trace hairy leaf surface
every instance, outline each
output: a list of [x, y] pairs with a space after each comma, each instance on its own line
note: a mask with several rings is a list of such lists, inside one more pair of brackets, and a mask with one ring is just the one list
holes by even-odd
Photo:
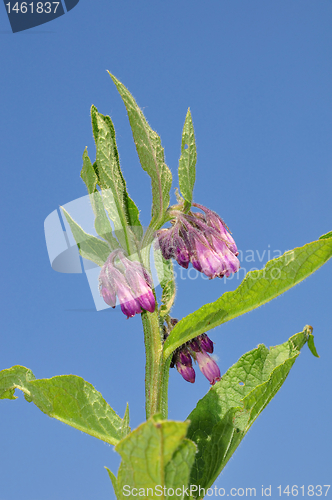
[[111, 249], [107, 243], [99, 239], [94, 236], [87, 233], [74, 221], [66, 210], [62, 206], [61, 208], [67, 220], [76, 242], [80, 252], [81, 256], [94, 262], [99, 266], [103, 266], [109, 255], [111, 251]]
[[[157, 497], [164, 499], [169, 498], [163, 494], [163, 488], [187, 486], [189, 478], [189, 474], [197, 446], [185, 438], [189, 422], [164, 421], [154, 417], [141, 425], [118, 444], [116, 448], [122, 458], [117, 481], [118, 499], [127, 498], [125, 486], [131, 491], [137, 487], [136, 494], [147, 499], [154, 499], [156, 495], [156, 488], [161, 487], [162, 495]], [[139, 495], [140, 490], [146, 494]]]
[[83, 152], [83, 165], [81, 173], [81, 179], [85, 182], [89, 195], [92, 208], [95, 215], [95, 222], [94, 224], [97, 234], [106, 240], [112, 250], [118, 248], [119, 244], [117, 240], [113, 236], [112, 228], [109, 220], [106, 214], [101, 195], [97, 189], [98, 179], [95, 168], [93, 166], [86, 150]]
[[15, 366], [0, 372], [0, 399], [17, 399], [14, 395], [15, 388], [21, 390], [28, 402], [32, 402], [45, 414], [99, 439], [113, 445], [117, 444], [123, 436], [123, 431], [128, 425], [128, 413], [123, 420], [118, 416], [93, 386], [80, 377], [73, 375], [56, 376], [49, 379], [36, 379], [31, 370], [21, 366]]
[[198, 310], [182, 319], [175, 327], [166, 341], [164, 347], [164, 358], [168, 357], [178, 347], [192, 338], [238, 316], [254, 309], [278, 296], [309, 276], [332, 257], [332, 238], [318, 240], [287, 252], [282, 256], [268, 262], [262, 270], [249, 272], [235, 291], [227, 292], [214, 302], [203, 306]]
[[195, 168], [197, 157], [195, 138], [194, 131], [190, 109], [188, 109], [182, 134], [181, 155], [179, 162], [178, 174], [179, 178], [179, 185], [181, 193], [184, 198], [189, 205], [190, 206], [192, 202], [194, 184], [195, 182], [196, 172]]
[[[164, 150], [161, 144], [160, 138], [156, 132], [152, 130], [135, 100], [126, 87], [118, 80], [113, 75], [109, 73], [119, 92], [125, 105], [130, 123], [137, 151], [142, 168], [147, 172], [151, 179], [152, 191], [152, 220], [150, 225], [152, 229], [158, 229], [163, 223], [165, 217], [165, 213], [168, 207], [170, 198], [169, 192], [171, 187], [172, 179], [171, 173], [164, 160]], [[149, 233], [150, 238], [153, 235]]]
[[[268, 349], [263, 344], [242, 356], [237, 363], [230, 368], [222, 378], [220, 382], [216, 383], [198, 403], [196, 407], [188, 417], [191, 423], [186, 436], [197, 444], [198, 449], [191, 475], [190, 484], [207, 488], [211, 486], [220, 473], [255, 420], [275, 395], [285, 380], [301, 349], [308, 339], [309, 335], [307, 326], [304, 331], [293, 336], [285, 343]], [[202, 498], [197, 493], [195, 498]]]

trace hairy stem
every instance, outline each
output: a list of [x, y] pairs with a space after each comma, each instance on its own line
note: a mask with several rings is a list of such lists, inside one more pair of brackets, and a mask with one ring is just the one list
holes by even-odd
[[145, 385], [146, 405], [146, 416], [147, 420], [151, 416], [157, 413], [161, 413], [165, 416], [165, 404], [164, 385], [165, 379], [163, 367], [163, 338], [159, 323], [158, 312], [150, 313], [144, 310], [141, 315], [144, 331], [146, 358]]

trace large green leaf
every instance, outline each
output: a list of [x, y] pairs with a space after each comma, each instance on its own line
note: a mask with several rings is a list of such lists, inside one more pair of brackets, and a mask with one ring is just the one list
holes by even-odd
[[164, 498], [169, 499], [174, 499], [174, 494], [172, 494], [172, 490], [175, 492], [176, 498], [183, 499], [189, 498], [183, 492], [189, 484], [190, 473], [193, 465], [197, 448], [193, 442], [188, 439], [184, 439], [178, 448], [174, 453], [171, 461], [165, 466], [165, 481], [169, 494]]
[[[198, 448], [189, 483], [195, 487], [209, 488], [218, 476], [255, 420], [275, 395], [285, 380], [301, 349], [308, 339], [310, 329], [306, 326], [304, 331], [295, 335], [283, 344], [267, 349], [263, 344], [242, 356], [236, 364], [232, 366], [222, 378], [220, 382], [216, 383], [200, 401], [188, 418], [191, 422], [188, 432], [187, 437], [196, 443]], [[199, 495], [193, 490], [194, 496], [201, 499], [203, 495]]]
[[61, 208], [67, 220], [82, 257], [90, 260], [94, 262], [99, 266], [103, 266], [109, 255], [111, 250], [107, 243], [85, 232], [71, 217], [65, 209], [62, 206]]
[[283, 293], [310, 275], [325, 263], [332, 255], [332, 238], [318, 240], [287, 252], [282, 256], [268, 262], [262, 270], [249, 272], [236, 290], [224, 293], [219, 299], [212, 303], [204, 305], [198, 310], [182, 319], [175, 327], [166, 341], [164, 347], [164, 355], [165, 359], [178, 347], [187, 341], [221, 324], [256, 308]]
[[[122, 460], [119, 470], [116, 487], [119, 500], [128, 497], [128, 491], [133, 492], [133, 496], [137, 495], [146, 499], [153, 499], [157, 496], [162, 499], [172, 498], [167, 496], [167, 489], [172, 488], [186, 488], [188, 484], [190, 471], [197, 447], [192, 442], [185, 438], [189, 422], [164, 421], [154, 417], [141, 425], [119, 443], [115, 448], [121, 456]], [[177, 498], [184, 498], [180, 494]]]
[[184, 198], [189, 205], [189, 209], [192, 202], [193, 191], [196, 173], [195, 168], [197, 156], [194, 131], [190, 109], [188, 109], [182, 134], [181, 155], [179, 162], [178, 174], [179, 176], [179, 185], [181, 193]]
[[110, 444], [115, 445], [123, 438], [124, 430], [128, 424], [127, 419], [128, 415], [127, 411], [124, 419], [120, 418], [108, 404], [94, 387], [83, 379], [74, 375], [68, 375], [56, 376], [49, 379], [36, 379], [31, 370], [20, 365], [0, 371], [0, 399], [17, 399], [14, 395], [15, 388], [21, 390], [28, 402], [32, 402], [45, 414]]
[[[165, 213], [168, 207], [170, 199], [169, 192], [171, 187], [172, 179], [171, 173], [164, 160], [164, 150], [161, 145], [161, 140], [157, 133], [151, 129], [141, 110], [138, 106], [135, 100], [125, 86], [110, 73], [109, 73], [121, 96], [126, 107], [137, 151], [142, 168], [147, 172], [151, 179], [152, 189], [152, 220], [150, 226], [152, 230], [158, 229], [164, 222], [165, 218]], [[148, 231], [149, 239], [152, 237], [152, 231]]]

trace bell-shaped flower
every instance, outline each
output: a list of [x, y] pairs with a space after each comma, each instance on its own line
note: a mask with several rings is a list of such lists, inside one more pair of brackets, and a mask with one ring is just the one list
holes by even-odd
[[147, 281], [144, 276], [143, 271], [137, 269], [137, 267], [133, 267], [129, 260], [125, 265], [125, 277], [132, 291], [134, 291], [136, 299], [142, 308], [150, 312], [154, 312], [155, 308], [155, 298], [149, 283]]
[[176, 367], [178, 371], [186, 381], [193, 383], [195, 382], [195, 372], [192, 366], [192, 358], [198, 363], [199, 367], [202, 372], [212, 385], [221, 379], [219, 367], [216, 363], [207, 353], [213, 353], [213, 343], [209, 337], [204, 333], [179, 347], [173, 354], [173, 355], [170, 367]]
[[191, 357], [189, 353], [185, 351], [179, 351], [176, 356], [175, 363], [177, 370], [182, 376], [185, 380], [191, 383], [195, 383], [195, 372], [192, 366], [192, 362]]
[[229, 277], [231, 273], [236, 273], [240, 267], [239, 259], [237, 259], [238, 251], [234, 240], [227, 230], [228, 228], [219, 216], [214, 212], [201, 205], [193, 204], [205, 213], [195, 212], [184, 213], [179, 207], [173, 208], [169, 213], [174, 217], [172, 221], [172, 227], [159, 230], [156, 234], [158, 238], [158, 243], [163, 256], [167, 260], [171, 258], [175, 259], [182, 267], [187, 268], [190, 261], [196, 270], [203, 273], [211, 279], [224, 276]]
[[211, 385], [214, 385], [216, 382], [221, 380], [220, 370], [218, 366], [214, 360], [205, 352], [199, 352], [201, 351], [195, 353], [196, 360], [198, 363], [200, 369], [203, 374], [209, 381]]
[[129, 285], [124, 276], [118, 269], [114, 268], [112, 272], [120, 305], [122, 312], [128, 317], [126, 318], [132, 317], [136, 314], [140, 314], [142, 311], [139, 301], [135, 297]]
[[211, 340], [206, 333], [200, 334], [197, 338], [198, 341], [202, 350], [208, 353], [212, 354], [214, 350], [213, 342]]
[[106, 304], [113, 308], [115, 308], [116, 304], [116, 291], [114, 285], [114, 281], [112, 277], [107, 275], [106, 270], [107, 269], [103, 269], [100, 273], [99, 280], [100, 292]]
[[149, 274], [139, 262], [130, 261], [124, 254], [122, 250], [117, 249], [111, 253], [101, 270], [99, 280], [100, 292], [105, 302], [112, 307], [115, 307], [116, 301], [116, 296], [118, 296], [119, 301], [122, 312], [129, 318], [141, 313], [143, 308], [152, 313], [155, 309], [155, 298], [152, 289], [152, 280]]
[[199, 204], [195, 203], [193, 205], [203, 211], [205, 216], [205, 221], [208, 226], [217, 230], [223, 237], [226, 241], [229, 248], [234, 255], [238, 255], [238, 250], [234, 240], [231, 235], [227, 230], [228, 229], [226, 225], [219, 215], [213, 211]]

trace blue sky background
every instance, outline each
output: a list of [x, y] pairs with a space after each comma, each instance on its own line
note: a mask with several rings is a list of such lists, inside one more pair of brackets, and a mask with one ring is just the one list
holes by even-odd
[[[87, 194], [79, 175], [85, 145], [94, 159], [94, 149], [89, 112], [91, 104], [112, 117], [117, 133], [118, 149], [129, 192], [140, 208], [142, 222], [148, 224], [150, 211], [150, 181], [139, 165], [124, 106], [106, 70], [110, 70], [133, 93], [153, 129], [161, 136], [168, 164], [176, 178], [183, 124], [188, 105], [192, 110], [198, 155], [194, 200], [217, 211], [227, 222], [240, 249], [255, 251], [255, 262], [241, 262], [244, 269], [264, 266], [268, 251], [285, 251], [314, 240], [332, 229], [332, 144], [331, 140], [332, 110], [332, 2], [325, 0], [224, 0], [138, 1], [81, 0], [73, 10], [53, 22], [12, 35], [4, 7], [0, 8], [2, 242], [1, 246], [2, 278], [0, 370], [19, 363], [30, 368], [37, 378], [73, 373], [92, 383], [121, 416], [129, 401], [132, 429], [144, 420], [144, 350], [140, 316], [127, 320], [119, 309], [96, 312], [85, 274], [58, 274], [50, 267], [43, 230], [44, 219], [57, 207]], [[222, 373], [244, 353], [262, 343], [269, 346], [284, 342], [307, 324], [313, 325], [319, 361], [305, 347], [281, 390], [257, 420], [215, 484], [226, 489], [256, 487], [258, 497], [262, 486], [272, 485], [272, 498], [278, 498], [277, 486], [331, 484], [331, 364], [332, 350], [330, 312], [331, 304], [332, 262], [328, 262], [320, 271], [278, 299], [211, 332]], [[103, 500], [115, 498], [104, 465], [116, 472], [120, 459], [110, 446], [45, 416], [19, 392], [17, 401], [1, 401], [0, 426], [0, 500]], [[237, 286], [244, 275], [227, 280], [191, 280], [185, 272], [179, 283], [174, 316], [180, 318]], [[170, 375], [170, 419], [184, 419], [209, 388], [209, 382], [198, 372], [196, 384], [187, 384], [174, 369]]]

